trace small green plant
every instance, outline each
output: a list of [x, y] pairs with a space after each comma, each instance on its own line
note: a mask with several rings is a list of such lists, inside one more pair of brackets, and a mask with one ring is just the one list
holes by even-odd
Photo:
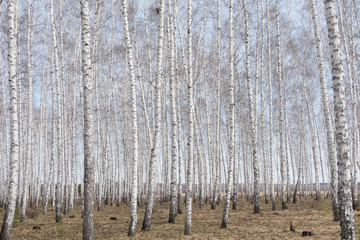
[[65, 227], [63, 226], [59, 226], [58, 225], [57, 230], [58, 237], [62, 238], [66, 236], [66, 234]]

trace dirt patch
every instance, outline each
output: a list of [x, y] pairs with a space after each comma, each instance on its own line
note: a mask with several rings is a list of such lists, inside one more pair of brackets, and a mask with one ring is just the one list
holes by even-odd
[[[185, 204], [183, 210], [184, 214], [177, 215], [175, 224], [168, 224], [169, 203], [159, 204], [157, 202], [150, 232], [140, 232], [145, 209], [144, 205], [138, 208], [138, 214], [137, 235], [131, 239], [303, 239], [302, 231], [312, 232], [312, 236], [305, 239], [339, 239], [340, 235], [340, 227], [339, 222], [333, 222], [330, 200], [324, 200], [316, 201], [312, 199], [301, 200], [296, 204], [289, 203], [289, 209], [285, 210], [271, 211], [271, 204], [266, 204], [262, 201], [260, 214], [253, 214], [252, 205], [244, 199], [238, 199], [238, 210], [230, 210], [227, 230], [220, 227], [223, 209], [223, 204], [217, 205], [215, 210], [211, 210], [209, 204], [204, 205], [203, 209], [199, 209], [197, 203], [193, 203], [192, 236], [184, 236], [185, 212]], [[70, 216], [81, 216], [81, 205], [76, 205], [74, 210], [63, 217], [60, 224], [55, 223], [55, 213], [50, 211], [44, 216], [40, 210], [30, 209], [31, 214], [21, 223], [14, 227], [12, 233], [12, 239], [81, 239], [83, 218]], [[95, 210], [95, 239], [129, 239], [127, 236], [129, 220], [130, 207], [123, 204], [119, 207], [105, 205], [101, 212]], [[360, 237], [360, 212], [355, 210], [356, 235]], [[294, 221], [296, 232], [289, 231], [289, 221]], [[2, 223], [4, 211], [0, 211], [0, 218]], [[34, 230], [33, 226], [39, 226], [40, 230]], [[277, 201], [278, 208], [281, 208], [281, 202]]]

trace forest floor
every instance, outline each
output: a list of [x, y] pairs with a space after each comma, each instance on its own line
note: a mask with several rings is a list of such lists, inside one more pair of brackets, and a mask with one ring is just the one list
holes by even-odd
[[[157, 204], [153, 217], [151, 231], [145, 232], [140, 231], [145, 209], [144, 205], [138, 208], [138, 226], [136, 236], [131, 239], [258, 239], [303, 239], [301, 231], [311, 231], [313, 236], [304, 239], [340, 239], [340, 227], [339, 222], [334, 222], [332, 216], [331, 203], [330, 199], [317, 201], [311, 198], [299, 200], [297, 204], [290, 203], [287, 210], [281, 210], [281, 201], [277, 200], [278, 211], [271, 211], [271, 204], [265, 204], [262, 198], [261, 207], [261, 214], [253, 214], [253, 205], [243, 198], [239, 198], [236, 210], [230, 210], [227, 230], [220, 227], [223, 209], [223, 203], [217, 206], [216, 210], [210, 210], [210, 204], [204, 204], [203, 209], [199, 209], [198, 202], [193, 203], [192, 232], [191, 236], [184, 236], [185, 207], [183, 203], [183, 214], [177, 216], [175, 224], [168, 224], [169, 203]], [[81, 239], [82, 229], [81, 206], [77, 205], [73, 211], [63, 216], [62, 223], [55, 223], [55, 213], [50, 211], [44, 216], [40, 210], [29, 209], [28, 218], [21, 224], [16, 216], [12, 233], [12, 239]], [[95, 211], [95, 239], [129, 239], [127, 236], [130, 207], [123, 203], [120, 207], [105, 205], [102, 211]], [[360, 236], [360, 211], [355, 211], [356, 236]], [[289, 230], [289, 221], [294, 221], [296, 228], [295, 233]], [[0, 214], [1, 224], [4, 216], [4, 209], [0, 208]], [[41, 230], [34, 230], [33, 226], [40, 226]], [[113, 216], [118, 220], [109, 220]]]

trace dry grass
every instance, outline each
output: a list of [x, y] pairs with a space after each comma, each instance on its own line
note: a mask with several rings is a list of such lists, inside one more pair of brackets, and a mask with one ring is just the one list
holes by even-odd
[[[315, 201], [311, 199], [299, 201], [297, 205], [289, 204], [289, 210], [271, 211], [271, 204], [261, 204], [261, 214], [253, 214], [251, 204], [243, 199], [238, 199], [238, 210], [230, 210], [228, 229], [220, 229], [223, 205], [218, 205], [216, 210], [211, 210], [209, 205], [205, 204], [203, 209], [199, 209], [197, 203], [193, 204], [192, 236], [184, 236], [185, 209], [183, 214], [178, 216], [175, 224], [168, 224], [169, 203], [157, 204], [154, 214], [150, 233], [140, 231], [144, 210], [144, 205], [138, 209], [138, 224], [137, 235], [132, 239], [302, 239], [301, 231], [312, 231], [314, 236], [306, 238], [319, 239], [339, 239], [340, 231], [339, 223], [332, 220], [331, 204], [330, 200]], [[81, 239], [82, 233], [82, 220], [80, 216], [81, 206], [77, 206], [74, 210], [63, 217], [63, 223], [55, 224], [54, 212], [49, 211], [46, 215], [31, 209], [24, 223], [16, 223], [12, 233], [13, 239]], [[105, 206], [102, 212], [95, 211], [95, 239], [128, 239], [127, 234], [130, 208], [123, 203], [119, 208], [114, 206]], [[355, 217], [357, 236], [360, 236], [359, 228], [360, 212], [355, 211]], [[296, 232], [289, 231], [289, 221], [295, 221]], [[4, 210], [0, 209], [0, 219], [3, 220]], [[32, 230], [35, 225], [41, 226], [41, 230]], [[110, 217], [116, 217], [118, 220], [110, 220]], [[281, 207], [279, 200], [277, 207]], [[69, 218], [73, 214], [76, 218]]]

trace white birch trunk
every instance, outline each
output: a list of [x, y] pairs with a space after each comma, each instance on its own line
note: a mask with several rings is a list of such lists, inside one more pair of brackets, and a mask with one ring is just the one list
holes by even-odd
[[287, 202], [285, 197], [286, 185], [286, 175], [284, 149], [284, 128], [283, 124], [284, 118], [283, 114], [284, 108], [284, 100], [282, 82], [282, 75], [281, 62], [282, 64], [281, 55], [281, 42], [280, 38], [279, 9], [279, 1], [277, 0], [276, 3], [276, 11], [277, 15], [276, 19], [277, 31], [277, 48], [278, 56], [277, 71], [279, 90], [279, 123], [280, 145], [280, 161], [281, 183], [281, 193], [282, 209], [287, 209]]
[[132, 126], [132, 135], [133, 151], [132, 164], [131, 187], [131, 201], [130, 220], [129, 227], [128, 236], [134, 236], [136, 228], [137, 220], [137, 208], [138, 174], [138, 135], [137, 116], [137, 112], [136, 89], [136, 82], [133, 62], [133, 58], [132, 47], [129, 30], [128, 14], [127, 5], [127, 1], [123, 0], [123, 12], [124, 30], [128, 59], [128, 63], [130, 72], [131, 88], [131, 115], [133, 125]]
[[178, 132], [176, 109], [177, 111], [176, 100], [176, 84], [177, 86], [175, 75], [175, 48], [174, 35], [175, 35], [174, 31], [173, 20], [172, 1], [168, 0], [168, 5], [167, 3], [168, 11], [169, 24], [168, 28], [170, 33], [169, 45], [170, 49], [170, 60], [169, 58], [170, 66], [170, 100], [171, 122], [171, 188], [170, 199], [171, 203], [169, 213], [169, 223], [175, 223], [175, 219], [177, 214], [177, 181], [176, 169], [178, 160], [177, 157], [177, 130]]
[[273, 131], [272, 126], [273, 122], [272, 117], [272, 91], [271, 70], [271, 42], [270, 21], [270, 11], [269, 0], [267, 0], [267, 21], [268, 43], [268, 74], [269, 96], [269, 138], [270, 157], [269, 155], [270, 161], [270, 195], [272, 203], [272, 210], [275, 211], [276, 209], [276, 202], [274, 192], [274, 166], [273, 159]]
[[216, 104], [216, 131], [215, 158], [214, 162], [215, 168], [215, 178], [213, 190], [213, 194], [211, 206], [211, 209], [214, 210], [216, 209], [216, 205], [218, 201], [220, 178], [220, 123], [221, 91], [220, 89], [221, 85], [221, 36], [220, 13], [220, 0], [218, 0], [217, 3], [217, 74], [216, 99], [217, 97]]
[[327, 23], [329, 41], [329, 45], [331, 56], [332, 77], [334, 89], [334, 100], [335, 122], [335, 127], [336, 141], [338, 148], [337, 156], [338, 160], [339, 186], [340, 222], [341, 228], [341, 239], [355, 239], [354, 216], [352, 205], [351, 190], [351, 167], [350, 152], [348, 136], [348, 126], [346, 116], [346, 103], [344, 77], [339, 29], [334, 0], [324, 0], [325, 15]]
[[[198, 115], [197, 117], [195, 112], [194, 114], [194, 124], [195, 128], [194, 132], [196, 140], [196, 144], [198, 156], [197, 158], [198, 160], [198, 176], [199, 202], [199, 206], [200, 210], [203, 206], [204, 200], [204, 189], [205, 189], [204, 185], [205, 181], [204, 176], [204, 154], [202, 148], [200, 147], [204, 145], [201, 138], [202, 134], [201, 129], [201, 125], [199, 125], [199, 121], [198, 119], [200, 114], [196, 114]], [[196, 113], [198, 108], [197, 107], [195, 111]]]
[[[72, 174], [71, 180], [70, 187], [71, 185], [70, 192], [70, 199], [69, 208], [70, 212], [73, 208], [74, 204], [74, 197], [77, 190], [75, 183], [76, 179], [75, 167], [76, 161], [76, 151], [77, 153], [76, 146], [76, 98], [77, 82], [77, 78], [75, 74], [75, 72], [73, 77], [74, 81], [73, 84], [72, 89], [73, 87], [72, 98], [73, 103], [72, 110], [72, 119], [71, 124], [72, 122], [71, 133], [72, 133], [71, 140], [71, 151], [72, 149], [71, 155], [72, 153], [71, 160], [71, 176]], [[74, 55], [78, 56], [77, 53]], [[76, 66], [73, 67], [76, 69]]]
[[2, 240], [6, 240], [10, 239], [10, 235], [12, 227], [14, 217], [16, 202], [17, 193], [18, 175], [19, 149], [19, 145], [18, 112], [17, 80], [16, 75], [17, 75], [16, 66], [16, 43], [15, 26], [16, 22], [15, 15], [15, 0], [7, 0], [7, 10], [8, 28], [7, 32], [8, 40], [8, 58], [9, 80], [10, 108], [10, 140], [11, 144], [10, 151], [9, 176], [8, 195], [6, 203], [6, 207], [4, 219], [2, 226], [0, 237]]
[[19, 20], [18, 22], [19, 14], [19, 0], [15, 0], [15, 25], [16, 47], [16, 55], [17, 53], [16, 59], [17, 63], [16, 64], [16, 69], [17, 75], [16, 73], [17, 83], [18, 105], [17, 104], [18, 110], [18, 120], [19, 118], [18, 125], [19, 132], [18, 130], [19, 137], [18, 135], [19, 143], [19, 153], [18, 170], [19, 172], [18, 177], [18, 181], [17, 200], [16, 207], [19, 207], [21, 203], [21, 195], [23, 192], [23, 162], [24, 156], [22, 155], [23, 153], [23, 144], [21, 143], [25, 143], [24, 133], [23, 128], [24, 130], [24, 124], [20, 121], [23, 117], [22, 116], [23, 109], [22, 108], [22, 86], [21, 81], [19, 77], [21, 73], [20, 70], [20, 42], [19, 35], [20, 37], [19, 30]]
[[142, 231], [149, 231], [151, 226], [151, 221], [153, 209], [155, 202], [156, 178], [157, 165], [159, 145], [160, 145], [160, 139], [161, 117], [161, 99], [162, 61], [163, 48], [164, 28], [164, 23], [165, 1], [161, 0], [160, 3], [160, 22], [158, 40], [157, 70], [156, 71], [156, 85], [155, 89], [156, 93], [155, 102], [155, 130], [153, 138], [153, 147], [151, 151], [150, 164], [149, 162], [148, 185], [147, 198], [146, 203], [146, 207], [144, 219], [142, 225]]
[[61, 145], [62, 141], [62, 131], [61, 114], [62, 116], [61, 107], [61, 83], [59, 78], [58, 59], [58, 53], [56, 35], [55, 23], [53, 5], [53, 0], [51, 0], [50, 5], [50, 12], [52, 31], [52, 51], [54, 51], [54, 65], [56, 82], [57, 96], [57, 123], [56, 121], [57, 129], [57, 137], [58, 153], [57, 157], [58, 161], [58, 175], [56, 187], [56, 222], [61, 222], [62, 198], [62, 192], [63, 170], [63, 166], [62, 162], [63, 156], [63, 146]]
[[[223, 214], [222, 219], [221, 228], [227, 228], [229, 209], [230, 203], [231, 191], [233, 187], [233, 167], [235, 155], [235, 101], [234, 92], [235, 94], [234, 87], [234, 63], [233, 40], [234, 36], [233, 35], [233, 2], [234, 1], [230, 0], [229, 5], [229, 44], [230, 42], [229, 51], [229, 94], [230, 98], [229, 115], [230, 116], [229, 123], [230, 130], [229, 133], [229, 153], [228, 172], [226, 189], [225, 202]], [[245, 1], [242, 2], [245, 4]]]
[[54, 196], [53, 194], [54, 184], [55, 158], [55, 146], [56, 128], [55, 124], [56, 118], [55, 95], [55, 84], [53, 80], [53, 73], [54, 69], [53, 64], [53, 51], [51, 51], [50, 74], [51, 94], [52, 103], [51, 124], [51, 149], [49, 171], [49, 175], [47, 187], [45, 195], [43, 214], [46, 214], [47, 210], [48, 200], [50, 194], [50, 196], [52, 201], [52, 205], [53, 207]]
[[[261, 111], [260, 121], [261, 127], [260, 126], [261, 132], [261, 138], [262, 152], [264, 168], [264, 191], [265, 203], [268, 204], [268, 163], [266, 154], [265, 139], [266, 134], [265, 125], [265, 106], [264, 85], [263, 69], [264, 69], [263, 63], [264, 41], [263, 21], [261, 17], [260, 26], [261, 37], [260, 60], [260, 85]], [[261, 15], [262, 17], [263, 16], [263, 1], [261, 0]]]
[[[249, 39], [248, 20], [248, 16], [246, 4], [246, 0], [243, 0], [244, 19], [245, 29], [245, 37], [246, 59], [246, 77], [248, 93], [249, 114], [250, 116], [250, 125], [252, 144], [251, 143], [252, 149], [252, 156], [254, 176], [254, 190], [253, 195], [254, 209], [254, 213], [260, 213], [260, 200], [259, 177], [260, 179], [259, 172], [259, 165], [257, 155], [257, 134], [256, 119], [254, 109], [252, 94], [252, 85], [250, 73], [250, 46]], [[256, 105], [256, 98], [254, 102]]]
[[317, 54], [317, 58], [319, 70], [319, 77], [321, 89], [321, 95], [323, 112], [325, 120], [326, 133], [326, 137], [328, 157], [330, 165], [331, 177], [331, 186], [332, 204], [332, 208], [334, 220], [339, 220], [338, 192], [338, 180], [337, 165], [336, 152], [334, 142], [334, 134], [333, 127], [331, 121], [329, 98], [326, 83], [324, 64], [324, 60], [321, 43], [320, 32], [315, 1], [316, 0], [311, 0], [310, 3], [314, 29], [314, 33], [316, 42]]
[[92, 74], [92, 66], [90, 44], [90, 25], [89, 0], [81, 0], [81, 28], [82, 50], [82, 71], [84, 86], [84, 153], [84, 207], [83, 205], [84, 212], [83, 219], [84, 217], [83, 230], [83, 239], [94, 239], [94, 213], [95, 191], [94, 187], [95, 181], [95, 168], [94, 145], [94, 133], [93, 110], [93, 100], [94, 82]]
[[[4, 166], [2, 172], [3, 172], [4, 182], [4, 194], [3, 199], [0, 199], [1, 202], [0, 203], [1, 204], [4, 206], [6, 203], [6, 199], [8, 194], [7, 190], [8, 191], [7, 187], [9, 182], [9, 171], [10, 173], [9, 166], [9, 157], [10, 153], [9, 152], [10, 148], [9, 137], [9, 130], [8, 132], [9, 126], [9, 122], [7, 114], [7, 111], [4, 111], [5, 119], [5, 130], [6, 128], [5, 141], [6, 143], [4, 147], [5, 149], [5, 153], [4, 155], [6, 160], [5, 161]], [[5, 82], [0, 76], [0, 79], [2, 83], [2, 89], [3, 105], [5, 109], [7, 105], [7, 104], [5, 92]]]
[[187, 38], [188, 46], [187, 44], [188, 63], [187, 67], [188, 73], [187, 77], [188, 77], [187, 85], [188, 89], [188, 150], [188, 165], [187, 169], [186, 190], [186, 211], [185, 226], [184, 235], [191, 235], [192, 217], [192, 210], [193, 178], [193, 164], [194, 158], [193, 160], [194, 154], [194, 123], [193, 119], [194, 115], [194, 93], [192, 65], [192, 0], [188, 0], [187, 17], [187, 26], [188, 40]]
[[60, 112], [59, 116], [61, 116], [60, 120], [61, 124], [61, 137], [59, 134], [61, 141], [57, 142], [61, 151], [59, 153], [59, 157], [61, 165], [61, 170], [62, 172], [60, 176], [60, 197], [61, 195], [60, 202], [60, 208], [64, 215], [67, 211], [68, 202], [67, 201], [67, 196], [68, 192], [67, 188], [68, 172], [67, 155], [68, 151], [67, 144], [68, 124], [64, 124], [67, 122], [66, 109], [67, 104], [65, 102], [67, 98], [66, 94], [65, 77], [64, 67], [65, 63], [64, 59], [63, 26], [63, 2], [60, 2], [59, 5], [59, 52], [60, 74], [60, 90], [61, 100], [59, 100], [58, 105], [60, 102], [60, 109], [58, 106], [58, 112]]
[[[48, 105], [47, 97], [47, 93], [48, 89], [47, 84], [48, 84], [47, 80], [45, 73], [45, 59], [43, 59], [42, 70], [41, 90], [40, 93], [40, 117], [39, 115], [40, 120], [39, 127], [38, 150], [39, 154], [38, 158], [38, 162], [37, 187], [36, 204], [35, 208], [38, 209], [38, 204], [40, 200], [41, 192], [45, 193], [46, 179], [46, 173], [45, 175], [47, 164], [47, 146], [44, 152], [45, 157], [43, 158], [42, 150], [42, 146], [46, 146], [47, 140], [43, 138], [44, 132], [46, 136], [47, 124], [47, 118], [44, 116], [47, 116], [47, 103]], [[43, 184], [41, 184], [41, 176], [43, 176]], [[44, 125], [44, 118], [46, 123]], [[44, 93], [45, 95], [45, 102], [44, 99]], [[43, 56], [45, 51], [43, 50]], [[43, 190], [41, 189], [43, 185]], [[46, 44], [46, 39], [45, 42]]]
[[[182, 214], [182, 156], [185, 156], [181, 154], [182, 152], [181, 130], [180, 103], [180, 84], [178, 84], [178, 75], [176, 74], [175, 77], [177, 92], [177, 127], [178, 135], [177, 133], [178, 139], [177, 137], [178, 150], [179, 176], [178, 191], [178, 195], [177, 200], [178, 206], [177, 208], [178, 214]], [[176, 72], [177, 74], [178, 73], [178, 69], [176, 64]]]
[[32, 155], [33, 141], [32, 137], [33, 119], [33, 114], [32, 107], [33, 109], [32, 98], [32, 92], [33, 88], [32, 77], [32, 30], [31, 21], [32, 19], [30, 9], [30, 5], [29, 0], [27, 2], [27, 7], [28, 21], [27, 28], [28, 26], [27, 33], [27, 44], [28, 76], [28, 85], [27, 106], [28, 110], [27, 133], [27, 153], [25, 161], [24, 182], [24, 192], [22, 198], [22, 206], [20, 218], [20, 222], [24, 222], [27, 208], [29, 183], [29, 165], [32, 160]]
[[[353, 32], [352, 30], [353, 26], [349, 26], [348, 18], [346, 17], [345, 7], [343, 2], [337, 1], [339, 8], [339, 16], [341, 29], [340, 30], [344, 46], [345, 55], [346, 57], [347, 69], [349, 80], [348, 79], [350, 89], [351, 97], [351, 109], [353, 117], [352, 140], [353, 143], [352, 148], [352, 159], [354, 159], [352, 162], [355, 167], [353, 168], [354, 172], [352, 175], [352, 192], [353, 208], [355, 209], [357, 206], [357, 169], [356, 165], [358, 161], [357, 154], [358, 149], [357, 130], [356, 131], [357, 124], [356, 105], [356, 101], [355, 94], [357, 73], [354, 62], [354, 58], [356, 57], [355, 47], [353, 41]], [[350, 22], [354, 24], [353, 13], [350, 9]], [[347, 43], [345, 35], [345, 31], [347, 31], [348, 43]], [[342, 12], [344, 12], [345, 16], [343, 19]], [[346, 28], [344, 27], [344, 23], [346, 24]]]

